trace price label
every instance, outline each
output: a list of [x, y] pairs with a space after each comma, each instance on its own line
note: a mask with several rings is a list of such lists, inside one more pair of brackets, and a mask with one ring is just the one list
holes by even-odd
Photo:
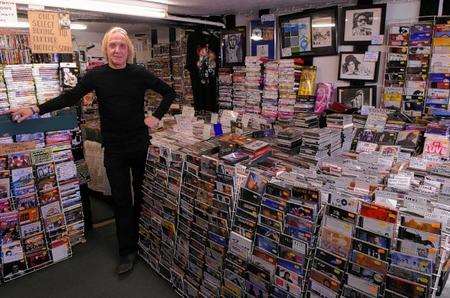
[[379, 53], [380, 52], [373, 52], [367, 51], [366, 53], [365, 51], [364, 61], [367, 62], [376, 62], [378, 61]]
[[384, 35], [373, 35], [372, 37], [371, 44], [374, 45], [382, 45], [384, 41]]

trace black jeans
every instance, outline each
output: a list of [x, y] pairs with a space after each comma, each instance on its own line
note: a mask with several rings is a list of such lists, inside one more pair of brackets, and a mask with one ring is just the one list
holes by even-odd
[[[138, 234], [138, 218], [140, 214], [142, 198], [142, 185], [147, 151], [147, 148], [132, 152], [113, 151], [106, 149], [104, 156], [104, 163], [107, 175], [111, 188], [111, 192], [114, 203], [116, 230], [119, 247], [119, 255], [123, 256], [136, 252], [137, 248]], [[134, 203], [132, 196], [130, 170], [131, 170], [133, 190], [134, 194]]]

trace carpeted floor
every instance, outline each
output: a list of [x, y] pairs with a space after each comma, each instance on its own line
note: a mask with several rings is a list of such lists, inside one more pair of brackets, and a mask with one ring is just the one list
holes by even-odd
[[106, 298], [125, 297], [129, 298], [140, 297], [156, 297], [160, 298], [171, 297], [178, 297], [172, 289], [169, 283], [152, 271], [150, 267], [141, 260], [135, 265], [134, 271], [125, 277], [119, 279], [114, 273], [116, 262], [116, 243], [114, 226], [113, 224], [92, 231], [89, 235], [87, 243], [76, 247], [72, 258], [65, 261], [29, 275], [15, 280], [0, 286], [0, 297], [23, 297], [44, 298], [62, 297], [69, 298], [73, 297]]

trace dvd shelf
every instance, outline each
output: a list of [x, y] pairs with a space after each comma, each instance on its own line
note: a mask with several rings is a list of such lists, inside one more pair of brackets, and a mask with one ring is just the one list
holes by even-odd
[[29, 46], [28, 33], [24, 31], [14, 30], [8, 30], [2, 29], [0, 32], [0, 60], [1, 64], [27, 64], [32, 62], [32, 55]]
[[84, 224], [79, 185], [77, 173], [70, 146], [60, 145], [27, 151], [11, 153], [0, 157], [1, 172], [0, 224], [0, 240], [2, 255], [2, 280], [6, 282], [71, 257], [72, 253], [72, 247], [84, 239]]
[[432, 21], [426, 22], [391, 24], [389, 28], [389, 36], [387, 48], [387, 58], [384, 82], [383, 106], [387, 108], [396, 108], [413, 117], [419, 117], [425, 114], [430, 114], [436, 111], [445, 112], [448, 108], [449, 92], [450, 88], [447, 81], [450, 50], [449, 46], [450, 42], [448, 35], [450, 28], [447, 24], [439, 24], [439, 17]]
[[[419, 155], [421, 146], [398, 141], [397, 133], [385, 131], [383, 125], [370, 125], [354, 136], [356, 143], [373, 141], [374, 137], [386, 145], [372, 146], [373, 151], [359, 150], [355, 151], [341, 150], [351, 145], [351, 136], [343, 137], [343, 128], [353, 128], [352, 118], [345, 115], [331, 115], [330, 122], [336, 127], [326, 129], [306, 128], [296, 132], [279, 131], [295, 141], [300, 139], [313, 148], [314, 142], [328, 141], [319, 159], [309, 163], [311, 155], [287, 156], [279, 151], [277, 137], [267, 132], [244, 129], [246, 135], [229, 134], [203, 141], [179, 131], [166, 130], [155, 134], [148, 156], [145, 189], [145, 205], [140, 222], [140, 254], [152, 267], [171, 283], [180, 295], [208, 297], [272, 296], [329, 297], [349, 296], [366, 297], [402, 297], [412, 293], [418, 297], [430, 297], [439, 291], [440, 278], [448, 259], [449, 206], [447, 202], [450, 177], [447, 164]], [[437, 135], [440, 130], [432, 126], [421, 131], [416, 125], [420, 135]], [[382, 122], [386, 124], [393, 122], [386, 116]], [[380, 132], [368, 129], [375, 126]]]

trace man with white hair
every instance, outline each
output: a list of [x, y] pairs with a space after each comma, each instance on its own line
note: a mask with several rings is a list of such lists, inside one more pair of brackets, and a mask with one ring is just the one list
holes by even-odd
[[[131, 63], [134, 55], [134, 47], [125, 30], [115, 26], [105, 34], [102, 43], [102, 50], [107, 59], [108, 64], [89, 71], [85, 75], [74, 88], [43, 104], [36, 106], [11, 110], [13, 120], [20, 122], [35, 114], [43, 114], [79, 103], [84, 95], [94, 90], [98, 99], [102, 140], [105, 150], [104, 161], [115, 207], [115, 218], [119, 249], [119, 262], [116, 273], [121, 274], [131, 271], [135, 262], [138, 236], [138, 224], [137, 218], [140, 212], [142, 197], [141, 189], [149, 140], [148, 128], [154, 128], [158, 126], [158, 122], [168, 110], [176, 95], [174, 90], [143, 67]], [[144, 108], [144, 95], [147, 89], [152, 89], [163, 96], [163, 100], [151, 116], [145, 117]], [[132, 195], [130, 171], [131, 169], [134, 200]]]

